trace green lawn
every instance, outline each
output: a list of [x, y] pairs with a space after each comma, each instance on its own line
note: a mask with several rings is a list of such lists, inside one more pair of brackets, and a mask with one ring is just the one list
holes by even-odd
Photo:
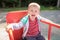
[[60, 10], [60, 8], [50, 6], [50, 7], [41, 6], [41, 10]]
[[[26, 7], [22, 7], [18, 8], [4, 8], [3, 11], [11, 11], [22, 10], [26, 10], [28, 8]], [[41, 6], [41, 10], [60, 10], [60, 8], [54, 7], [49, 7]]]
[[3, 11], [12, 11], [23, 10], [27, 10], [27, 7], [22, 7], [20, 8], [4, 8]]

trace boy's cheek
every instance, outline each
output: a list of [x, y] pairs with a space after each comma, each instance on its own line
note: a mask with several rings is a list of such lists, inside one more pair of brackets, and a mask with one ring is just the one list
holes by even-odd
[[38, 15], [41, 13], [39, 12], [37, 13], [35, 14]]

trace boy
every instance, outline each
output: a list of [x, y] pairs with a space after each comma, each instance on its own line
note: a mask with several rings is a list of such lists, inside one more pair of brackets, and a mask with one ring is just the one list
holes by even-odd
[[11, 28], [14, 30], [15, 28], [16, 30], [21, 28], [24, 27], [23, 37], [22, 35], [22, 37], [27, 39], [28, 40], [45, 40], [45, 39], [41, 34], [40, 27], [40, 23], [39, 22], [44, 20], [44, 21], [48, 22], [48, 20], [51, 24], [52, 22], [47, 19], [44, 18], [39, 15], [40, 11], [40, 5], [36, 3], [30, 3], [28, 6], [28, 15], [27, 15], [21, 19], [19, 23], [13, 23], [8, 25], [8, 29]]

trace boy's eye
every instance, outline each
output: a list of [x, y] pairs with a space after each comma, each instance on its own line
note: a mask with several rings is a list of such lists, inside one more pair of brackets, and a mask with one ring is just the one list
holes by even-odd
[[37, 12], [37, 10], [34, 11]]
[[30, 10], [31, 12], [35, 11], [33, 12], [37, 12], [37, 10]]
[[33, 12], [33, 10], [30, 11]]

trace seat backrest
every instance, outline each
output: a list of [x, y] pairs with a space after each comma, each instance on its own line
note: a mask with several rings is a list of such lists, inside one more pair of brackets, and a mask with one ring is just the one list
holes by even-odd
[[[23, 18], [26, 14], [27, 16], [27, 10], [23, 11], [18, 11], [8, 12], [8, 14], [6, 16], [6, 21], [8, 24], [13, 23], [19, 22], [21, 18]], [[13, 31], [13, 34], [14, 40], [21, 40], [23, 32], [23, 27], [22, 29], [16, 30]], [[11, 37], [9, 33], [8, 32], [10, 39], [11, 40]], [[9, 31], [9, 30], [8, 29], [8, 31]]]
[[14, 23], [15, 21], [15, 23], [20, 21], [20, 19], [26, 15], [27, 15], [27, 9], [26, 11], [22, 10], [24, 11], [16, 11], [8, 12], [8, 14], [6, 16], [6, 22], [9, 23]]

